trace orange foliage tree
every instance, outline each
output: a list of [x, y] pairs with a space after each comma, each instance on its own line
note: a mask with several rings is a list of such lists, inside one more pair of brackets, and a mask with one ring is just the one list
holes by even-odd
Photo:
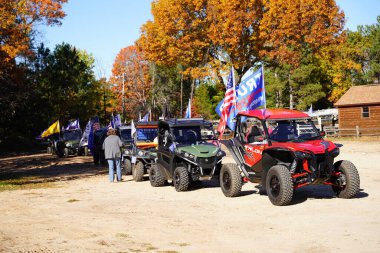
[[2, 64], [9, 62], [18, 55], [27, 53], [30, 47], [31, 39], [34, 27], [38, 23], [43, 23], [49, 25], [60, 24], [60, 21], [65, 15], [62, 9], [62, 4], [67, 2], [67, 0], [0, 0], [0, 57]]
[[[115, 59], [112, 70], [112, 74], [110, 81], [113, 85], [112, 89], [114, 93], [116, 101], [113, 101], [116, 106], [115, 110], [119, 112], [123, 112], [125, 118], [136, 119], [139, 112], [144, 113], [149, 110], [148, 105], [149, 92], [151, 89], [151, 83], [149, 75], [149, 65], [143, 54], [137, 50], [136, 46], [128, 46], [128, 47], [121, 49]], [[124, 87], [124, 113], [123, 110], [123, 85]]]
[[275, 65], [286, 65], [289, 70], [289, 79], [288, 83], [290, 99], [289, 106], [293, 110], [294, 102], [294, 88], [291, 84], [291, 75], [294, 70], [299, 67], [302, 62], [306, 60], [312, 55], [319, 52], [323, 47], [338, 44], [345, 20], [343, 11], [339, 9], [334, 0], [323, 0], [319, 1], [309, 0], [277, 0], [275, 1], [266, 1], [264, 6], [265, 10], [260, 26], [260, 36], [265, 43], [260, 55], [265, 57]]
[[184, 73], [193, 78], [201, 78], [209, 75], [213, 72], [218, 74], [220, 69], [226, 68], [225, 64], [234, 65], [239, 79], [246, 70], [258, 61], [258, 50], [261, 44], [258, 34], [259, 30], [259, 21], [262, 15], [262, 0], [254, 0], [229, 1], [224, 0], [157, 0], [152, 3], [153, 21], [149, 21], [141, 27], [141, 36], [137, 43], [139, 47], [146, 55], [149, 60], [165, 65], [172, 65], [181, 64], [184, 68]]

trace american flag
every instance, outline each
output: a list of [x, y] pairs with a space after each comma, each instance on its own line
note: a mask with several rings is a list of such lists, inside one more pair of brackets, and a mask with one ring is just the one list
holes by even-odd
[[227, 123], [227, 120], [231, 110], [231, 108], [236, 102], [236, 94], [234, 76], [233, 68], [231, 68], [227, 83], [226, 91], [224, 99], [224, 104], [223, 102], [220, 120], [218, 128], [218, 132], [220, 133], [220, 138], [219, 136], [220, 139], [223, 134]]

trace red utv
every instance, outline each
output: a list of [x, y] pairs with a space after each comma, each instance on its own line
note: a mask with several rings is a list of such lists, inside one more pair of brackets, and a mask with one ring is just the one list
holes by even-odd
[[239, 195], [243, 182], [255, 182], [261, 184], [260, 193], [267, 194], [272, 204], [282, 206], [290, 203], [295, 189], [308, 185], [319, 184], [330, 185], [339, 198], [352, 198], [358, 193], [360, 186], [360, 179], [356, 167], [349, 161], [341, 160], [334, 163], [334, 159], [339, 155], [339, 147], [343, 146], [323, 139], [323, 135], [315, 126], [307, 114], [295, 110], [281, 109], [259, 109], [239, 113], [236, 120], [236, 127], [233, 138], [222, 142], [226, 145], [237, 164], [224, 164], [220, 173], [220, 180], [221, 188], [225, 196], [232, 197]]

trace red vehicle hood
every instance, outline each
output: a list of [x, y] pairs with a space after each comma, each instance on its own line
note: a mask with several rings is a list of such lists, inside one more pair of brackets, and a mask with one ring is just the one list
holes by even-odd
[[299, 151], [308, 152], [306, 151], [312, 152], [315, 154], [321, 154], [325, 153], [326, 148], [329, 152], [336, 148], [336, 145], [330, 141], [322, 140], [310, 140], [312, 141], [298, 142], [272, 142], [272, 146], [268, 147], [271, 148], [284, 148], [289, 149], [293, 151]]

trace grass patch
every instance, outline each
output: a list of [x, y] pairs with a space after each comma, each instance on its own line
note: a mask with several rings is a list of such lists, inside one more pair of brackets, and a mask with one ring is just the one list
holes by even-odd
[[8, 179], [0, 181], [0, 192], [4, 191], [21, 190], [37, 189], [46, 188], [51, 188], [55, 186], [54, 183], [41, 180], [41, 179], [36, 180], [36, 178], [34, 177], [24, 177], [26, 178]]
[[144, 252], [140, 249], [135, 249], [129, 248], [129, 251], [132, 252]]
[[72, 203], [73, 202], [78, 202], [80, 200], [76, 199], [70, 199], [66, 202]]
[[116, 236], [122, 238], [129, 238], [130, 236], [126, 233], [117, 233]]
[[172, 242], [171, 244], [180, 246], [181, 247], [189, 246], [191, 244], [185, 243], [178, 243]]
[[150, 246], [146, 247], [146, 250], [150, 251], [155, 250], [159, 249], [158, 248], [153, 246]]

